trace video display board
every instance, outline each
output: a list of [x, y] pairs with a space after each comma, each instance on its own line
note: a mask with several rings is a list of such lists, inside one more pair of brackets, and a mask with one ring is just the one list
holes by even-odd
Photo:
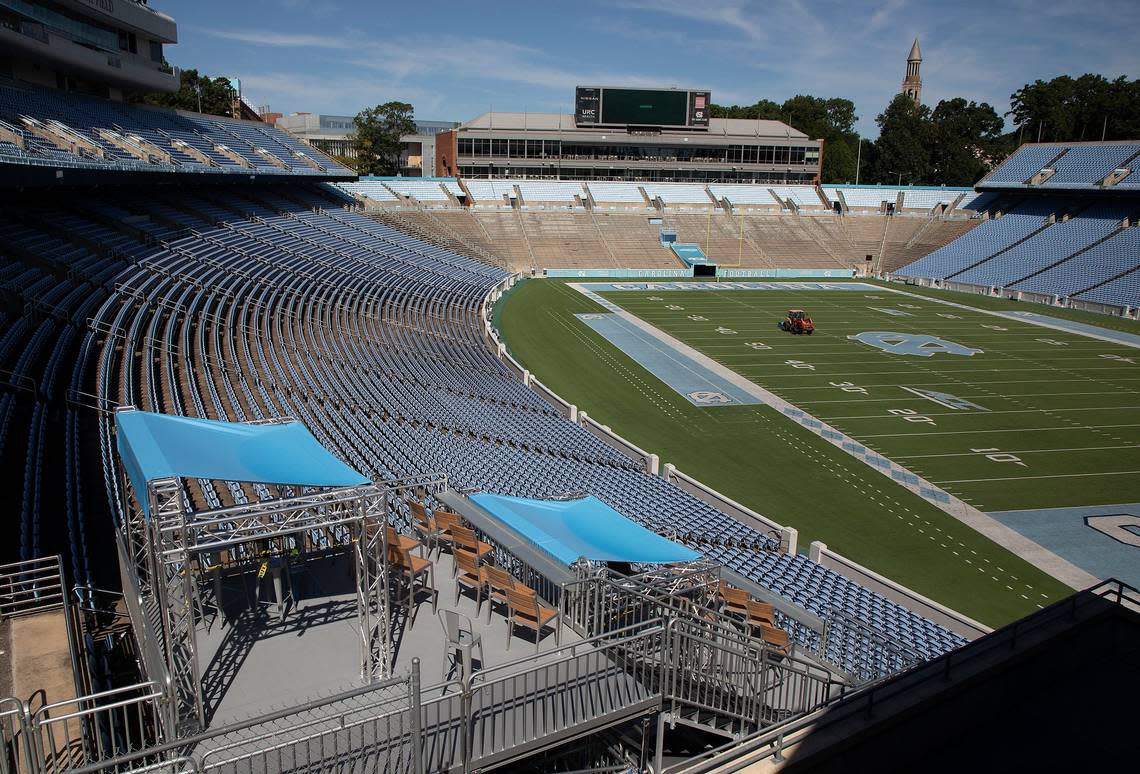
[[711, 92], [670, 89], [638, 89], [607, 87], [577, 87], [575, 101], [575, 123], [580, 126], [586, 125], [672, 127], [708, 127]]

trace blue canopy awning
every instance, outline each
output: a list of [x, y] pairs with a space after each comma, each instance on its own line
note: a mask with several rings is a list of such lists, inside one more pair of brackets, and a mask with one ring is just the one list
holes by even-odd
[[370, 483], [368, 479], [335, 457], [317, 441], [301, 423], [253, 425], [135, 411], [116, 413], [118, 453], [144, 510], [148, 512], [147, 481], [175, 477], [305, 486], [334, 487], [358, 486]]
[[569, 501], [549, 501], [482, 493], [470, 495], [471, 500], [562, 563], [568, 566], [581, 557], [591, 560], [657, 564], [692, 561], [701, 556], [685, 546], [664, 538], [632, 521], [593, 496]]

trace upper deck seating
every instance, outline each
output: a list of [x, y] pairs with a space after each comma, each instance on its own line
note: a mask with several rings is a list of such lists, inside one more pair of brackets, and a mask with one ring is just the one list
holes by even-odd
[[594, 200], [599, 203], [605, 203], [609, 202], [645, 205], [645, 200], [640, 191], [637, 183], [614, 182], [587, 182], [587, 187], [593, 196]]
[[[25, 147], [21, 150], [9, 141], [0, 150], [0, 163], [9, 163], [145, 171], [287, 175], [353, 176], [351, 172], [325, 155], [277, 129], [264, 124], [113, 101], [61, 92], [0, 79], [0, 119], [22, 136]], [[51, 141], [53, 137], [75, 145], [74, 151]]]

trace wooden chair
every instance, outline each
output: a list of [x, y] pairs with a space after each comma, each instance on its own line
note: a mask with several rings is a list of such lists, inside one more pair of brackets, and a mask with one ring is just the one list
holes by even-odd
[[509, 609], [508, 591], [516, 586], [518, 582], [504, 569], [490, 565], [482, 566], [483, 579], [488, 592], [488, 615], [487, 624], [491, 622], [492, 609], [496, 603]]
[[413, 550], [421, 546], [421, 543], [410, 536], [405, 535], [398, 533], [392, 526], [386, 526], [387, 538], [387, 542], [389, 546], [395, 546], [401, 550]]
[[748, 606], [751, 601], [751, 596], [747, 591], [729, 586], [722, 581], [719, 588], [719, 595], [722, 602], [723, 609], [729, 614], [747, 617], [749, 611]]
[[425, 557], [430, 557], [432, 549], [439, 549], [439, 539], [442, 531], [433, 516], [429, 515], [422, 503], [410, 499], [407, 504], [412, 515], [412, 527], [420, 535], [426, 551]]
[[759, 623], [758, 626], [760, 630], [762, 640], [773, 654], [779, 657], [791, 656], [790, 641], [790, 637], [786, 631], [773, 625], [769, 625], [764, 623]]
[[493, 551], [493, 547], [489, 544], [478, 540], [474, 530], [460, 525], [457, 525], [450, 528], [454, 544], [454, 548], [468, 551], [474, 553], [481, 561]]
[[476, 591], [477, 615], [481, 612], [482, 592], [485, 584], [483, 571], [475, 554], [458, 547], [453, 553], [456, 567], [456, 593], [455, 604], [458, 605], [463, 588], [467, 588]]
[[401, 548], [397, 545], [390, 544], [388, 548], [388, 562], [391, 568], [406, 580], [408, 588], [407, 603], [409, 620], [414, 619], [414, 603], [417, 578], [426, 577], [426, 584], [421, 580], [421, 588], [431, 593], [433, 613], [437, 612], [438, 592], [435, 586], [434, 575], [434, 565], [430, 560], [412, 555], [409, 548]]
[[776, 627], [774, 615], [774, 607], [768, 603], [750, 600], [747, 605], [747, 623], [754, 627], [762, 624], [772, 627]]
[[540, 603], [534, 590], [517, 583], [515, 586], [507, 590], [509, 608], [508, 613], [508, 633], [506, 649], [509, 650], [515, 626], [519, 625], [533, 630], [535, 635], [535, 654], [539, 652], [542, 629], [549, 625], [553, 628], [556, 640], [556, 645], [560, 645], [560, 627], [555, 620], [559, 615], [558, 611]]
[[454, 540], [451, 531], [452, 527], [462, 526], [460, 518], [457, 514], [447, 511], [437, 510], [433, 512], [433, 517], [439, 531], [437, 538], [437, 545], [440, 545], [442, 550], [442, 544], [447, 544], [450, 550], [454, 550]]

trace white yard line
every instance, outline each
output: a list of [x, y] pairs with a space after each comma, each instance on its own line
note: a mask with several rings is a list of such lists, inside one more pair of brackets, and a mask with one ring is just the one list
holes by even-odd
[[1098, 472], [1090, 473], [1059, 474], [1032, 476], [1022, 476], [991, 478], [968, 479], [956, 480], [945, 480], [936, 483], [950, 484], [990, 482], [1001, 481], [1016, 481], [1038, 479], [1048, 479], [1082, 477], [1112, 476], [1121, 475], [1133, 475], [1140, 474], [1140, 470], [1130, 470], [1128, 471]]
[[[1035, 454], [1063, 452], [1126, 449], [1140, 448], [1140, 444], [1126, 444], [1122, 445], [1066, 448], [1044, 449], [1011, 449], [1003, 452], [1011, 454]], [[919, 459], [949, 457], [976, 457], [978, 452], [961, 452], [934, 454], [894, 455], [902, 459]], [[1018, 478], [1034, 478], [1034, 476], [1023, 476]]]

